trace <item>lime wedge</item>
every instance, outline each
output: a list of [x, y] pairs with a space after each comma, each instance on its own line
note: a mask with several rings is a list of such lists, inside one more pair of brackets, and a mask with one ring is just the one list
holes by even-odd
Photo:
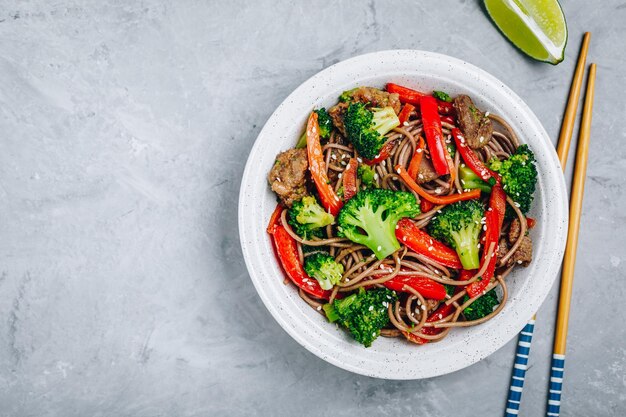
[[523, 52], [534, 59], [556, 65], [564, 59], [564, 51], [567, 41], [567, 25], [560, 5], [557, 0], [483, 0], [489, 15], [503, 34], [517, 47]]

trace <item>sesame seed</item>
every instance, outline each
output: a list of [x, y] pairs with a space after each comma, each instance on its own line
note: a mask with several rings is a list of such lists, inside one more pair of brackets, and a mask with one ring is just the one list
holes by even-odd
[[418, 178], [420, 179], [424, 179], [424, 178], [423, 174], [418, 174]]
[[381, 163], [381, 166], [385, 166], [386, 165], [386, 161], [384, 159]]
[[518, 260], [517, 262], [518, 264], [522, 264], [524, 262], [522, 260]]
[[375, 173], [373, 177], [376, 181], [379, 177], [378, 173]]
[[433, 251], [434, 249], [434, 247], [433, 246], [429, 246], [428, 249], [428, 251]]
[[338, 176], [338, 178], [342, 178], [343, 173], [339, 173]]
[[382, 248], [383, 247], [379, 245], [378, 247], [377, 245], [377, 249], [379, 252]]
[[316, 310], [319, 311], [323, 308], [322, 307], [321, 305], [317, 307]]
[[373, 311], [374, 307], [375, 306], [371, 305], [370, 306], [368, 309], [369, 311]]
[[485, 117], [488, 117], [490, 114], [490, 112], [488, 111], [486, 112], [485, 113]]
[[337, 158], [338, 157], [334, 154], [332, 154], [331, 157], [331, 159], [336, 160]]
[[403, 126], [409, 126], [409, 123], [405, 121], [403, 124]]
[[359, 157], [358, 156], [357, 160], [360, 164], [361, 163], [363, 162], [361, 158]]

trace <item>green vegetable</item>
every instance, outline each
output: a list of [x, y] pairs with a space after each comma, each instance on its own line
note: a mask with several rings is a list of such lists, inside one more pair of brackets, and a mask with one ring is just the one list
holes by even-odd
[[479, 268], [479, 237], [482, 226], [482, 220], [484, 212], [484, 205], [478, 200], [470, 200], [466, 201], [461, 201], [445, 206], [431, 221], [428, 226], [430, 234], [433, 238], [440, 240], [448, 244], [454, 248], [459, 256], [464, 269], [475, 269]]
[[314, 236], [319, 237], [323, 237], [323, 232], [322, 228], [334, 222], [334, 216], [324, 210], [324, 209], [313, 196], [305, 196], [299, 201], [294, 203], [292, 207], [289, 211], [288, 222], [296, 234], [307, 240]]
[[[471, 305], [464, 309], [463, 313], [467, 321], [471, 321], [480, 319], [493, 312], [494, 308], [500, 304], [495, 289], [492, 289], [472, 303]], [[468, 302], [469, 298], [467, 295], [463, 298], [462, 303]]]
[[444, 286], [446, 290], [446, 294], [450, 296], [453, 296], [456, 288], [457, 287], [452, 285], [446, 284], [444, 284]]
[[446, 93], [442, 91], [433, 91], [433, 96], [437, 99], [446, 102], [452, 102], [452, 100], [450, 96]]
[[400, 124], [399, 120], [392, 107], [378, 108], [367, 109], [364, 103], [351, 103], [346, 111], [344, 118], [344, 124], [346, 131], [348, 140], [352, 143], [361, 156], [368, 159], [374, 159], [379, 153], [385, 142], [384, 135]]
[[338, 98], [340, 102], [348, 102], [352, 100], [352, 96], [354, 92], [355, 91], [359, 89], [359, 87], [357, 87], [350, 90], [344, 91]]
[[359, 292], [342, 299], [336, 300], [331, 304], [324, 305], [323, 308], [329, 321], [334, 322], [338, 322], [350, 332], [356, 341], [362, 344], [366, 347], [370, 347], [372, 343], [380, 334], [380, 330], [389, 324], [389, 319], [387, 309], [388, 304], [396, 301], [397, 297], [396, 293], [386, 288], [374, 289], [366, 291], [362, 287]]
[[484, 192], [491, 193], [491, 187], [488, 183], [484, 181], [477, 175], [473, 171], [473, 170], [466, 166], [460, 166], [459, 169], [459, 178], [463, 189], [479, 189]]
[[[528, 146], [524, 144], [518, 147], [513, 155], [502, 161], [493, 158], [489, 163], [489, 167], [500, 174], [502, 178], [503, 188], [505, 192], [517, 205], [522, 213], [526, 214], [530, 208], [532, 202], [537, 180], [537, 169], [535, 165], [535, 156]], [[515, 217], [514, 211], [509, 207], [507, 207], [507, 218]]]
[[368, 165], [364, 164], [360, 164], [357, 170], [357, 174], [361, 181], [361, 184], [367, 187], [372, 187], [376, 188], [377, 186], [376, 179], [375, 181], [376, 172], [374, 168]]
[[[321, 139], [328, 139], [332, 131], [333, 127], [332, 119], [325, 108], [321, 108], [313, 111], [318, 115], [319, 134]], [[296, 148], [306, 148], [306, 132], [304, 132], [299, 139], [296, 145]]]
[[319, 282], [321, 289], [328, 290], [330, 289], [341, 280], [344, 270], [344, 268], [342, 264], [336, 262], [334, 258], [330, 254], [322, 252], [317, 252], [305, 258], [305, 263], [304, 268], [308, 275], [313, 277]]
[[338, 236], [346, 237], [352, 241], [366, 246], [373, 251], [378, 259], [383, 259], [399, 249], [400, 245], [395, 235], [395, 227], [400, 219], [406, 217], [414, 217], [420, 213], [420, 208], [414, 195], [408, 192], [394, 191], [386, 189], [367, 189], [359, 192], [343, 206], [338, 216]]
[[450, 142], [446, 141], [446, 148], [451, 158], [454, 158], [456, 154], [456, 148], [455, 144], [451, 141]]

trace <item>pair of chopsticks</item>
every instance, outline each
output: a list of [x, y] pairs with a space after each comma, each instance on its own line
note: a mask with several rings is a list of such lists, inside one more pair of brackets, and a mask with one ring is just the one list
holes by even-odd
[[[547, 417], [556, 417], [560, 415], [561, 394], [563, 382], [567, 335], [578, 239], [588, 155], [596, 71], [596, 65], [592, 63], [589, 68], [583, 112], [579, 132], [579, 138], [570, 201], [570, 211], [568, 235], [563, 263], [554, 345], [551, 366], [547, 413]], [[584, 36], [571, 87], [557, 147], [557, 154], [563, 170], [565, 170], [578, 107], [590, 38], [588, 31]], [[533, 317], [519, 335], [513, 372], [510, 385], [505, 414], [506, 417], [518, 416], [536, 316]]]

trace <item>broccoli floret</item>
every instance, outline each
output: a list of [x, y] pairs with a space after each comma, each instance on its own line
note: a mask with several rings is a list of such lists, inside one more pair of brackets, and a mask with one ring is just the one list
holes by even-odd
[[327, 304], [323, 306], [325, 312], [329, 321], [333, 322], [337, 321], [343, 326], [348, 329], [356, 341], [362, 344], [366, 347], [370, 347], [372, 343], [380, 334], [380, 330], [389, 324], [389, 319], [387, 309], [388, 304], [396, 301], [397, 297], [396, 293], [386, 288], [374, 289], [366, 291], [362, 287], [359, 292], [342, 299], [336, 300], [331, 304]]
[[458, 254], [464, 269], [475, 269], [479, 267], [479, 236], [482, 226], [481, 220], [484, 213], [484, 205], [478, 200], [469, 200], [454, 203], [442, 208], [440, 213], [432, 219], [428, 226], [431, 236], [448, 244], [454, 248]]
[[305, 258], [305, 263], [304, 268], [308, 275], [313, 277], [319, 282], [321, 289], [328, 290], [330, 289], [341, 280], [344, 270], [343, 265], [335, 261], [335, 260], [330, 254], [322, 252], [317, 252]]
[[[318, 115], [319, 134], [321, 139], [328, 139], [332, 131], [333, 127], [332, 119], [325, 108], [321, 108], [313, 111]], [[296, 148], [306, 148], [306, 130], [301, 136], [296, 144]]]
[[364, 164], [360, 164], [357, 170], [357, 174], [361, 181], [361, 184], [367, 187], [372, 187], [377, 188], [377, 184], [375, 179], [376, 173], [374, 168], [368, 165]]
[[[477, 320], [493, 312], [494, 308], [500, 304], [494, 288], [472, 303], [471, 305], [464, 309], [463, 313], [467, 321]], [[466, 295], [463, 299], [462, 303], [466, 303], [470, 298]]]
[[338, 216], [338, 236], [346, 237], [352, 241], [366, 246], [373, 251], [378, 259], [383, 259], [399, 249], [400, 245], [395, 235], [395, 227], [400, 219], [406, 217], [414, 217], [420, 213], [420, 208], [415, 197], [412, 193], [385, 189], [367, 189], [359, 192], [343, 206]]
[[359, 87], [357, 87], [350, 90], [344, 91], [338, 98], [340, 102], [348, 102], [352, 100], [352, 96], [354, 92], [355, 91], [359, 89]]
[[297, 234], [303, 238], [308, 240], [313, 236], [320, 237], [324, 236], [322, 228], [334, 222], [334, 216], [324, 210], [313, 196], [305, 196], [299, 201], [294, 203], [292, 207], [289, 211], [288, 222]]
[[[508, 196], [517, 204], [522, 213], [527, 213], [531, 206], [537, 180], [537, 169], [535, 165], [535, 156], [528, 146], [524, 144], [518, 147], [514, 154], [502, 161], [493, 158], [489, 163], [489, 167], [500, 174], [502, 178], [503, 189]], [[514, 212], [509, 206], [507, 209], [507, 217], [514, 217]]]
[[364, 103], [351, 103], [346, 112], [344, 118], [344, 124], [348, 140], [352, 143], [360, 155], [368, 159], [374, 159], [379, 153], [385, 142], [384, 135], [400, 124], [399, 120], [392, 107], [378, 108], [367, 109]]
[[445, 102], [452, 102], [452, 100], [450, 96], [446, 93], [442, 91], [433, 91], [433, 95], [435, 98]]
[[459, 169], [459, 178], [463, 189], [479, 189], [484, 192], [491, 193], [491, 187], [488, 183], [484, 181], [477, 175], [473, 171], [473, 170], [466, 166], [461, 166]]

